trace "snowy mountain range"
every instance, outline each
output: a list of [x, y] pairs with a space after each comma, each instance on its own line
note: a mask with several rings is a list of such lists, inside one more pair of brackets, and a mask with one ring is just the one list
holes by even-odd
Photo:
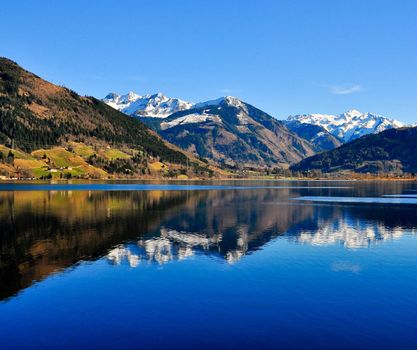
[[[406, 125], [398, 121], [378, 114], [370, 113], [363, 113], [357, 110], [353, 109], [340, 115], [320, 114], [310, 114], [290, 116], [286, 119], [287, 126], [293, 129], [296, 125], [299, 132], [300, 129], [299, 124], [307, 125], [304, 129], [309, 125], [314, 125], [322, 128], [343, 143], [349, 142], [360, 137], [368, 134], [377, 133], [392, 128], [398, 128]], [[194, 104], [177, 98], [170, 98], [161, 93], [153, 94], [149, 94], [141, 96], [133, 92], [130, 92], [124, 95], [113, 93], [108, 94], [103, 101], [114, 108], [127, 114], [138, 117], [159, 118], [166, 118], [174, 113], [191, 109], [200, 109], [206, 106], [218, 105], [225, 101], [230, 105], [233, 105], [238, 108], [242, 106], [242, 102], [237, 98], [229, 96], [222, 97], [217, 99]], [[214, 116], [206, 115], [204, 111], [200, 114], [190, 114], [177, 120], [173, 120], [161, 126], [163, 128], [169, 128], [179, 124], [206, 122], [208, 120], [214, 120]], [[329, 144], [336, 144], [334, 140]]]
[[166, 140], [196, 155], [233, 166], [241, 164], [248, 166], [279, 164], [293, 164], [313, 154], [334, 149], [344, 144], [368, 134], [375, 134], [388, 129], [404, 127], [403, 123], [377, 114], [360, 112], [354, 109], [340, 115], [320, 114], [311, 114], [291, 116], [284, 121], [280, 121], [235, 97], [229, 96], [195, 104], [176, 98], [170, 98], [161, 93], [142, 95], [131, 92], [122, 96], [111, 92], [102, 100], [113, 108], [135, 117], [140, 117], [143, 122], [156, 131]]
[[131, 91], [123, 96], [115, 93], [110, 93], [102, 100], [112, 107], [126, 114], [139, 117], [165, 118], [173, 113], [191, 108], [194, 104], [175, 98], [169, 98], [161, 93], [153, 94], [149, 94], [142, 96]]
[[165, 118], [141, 118], [141, 120], [156, 131], [166, 140], [200, 157], [213, 160], [219, 163], [238, 167], [242, 166], [253, 167], [293, 164], [306, 157], [315, 153], [315, 149], [308, 141], [289, 130], [282, 121], [279, 121], [266, 113], [234, 97], [226, 96], [218, 99], [196, 104], [189, 109], [176, 112]]
[[287, 121], [297, 121], [303, 124], [310, 124], [320, 126], [337, 138], [346, 143], [368, 134], [374, 134], [389, 129], [402, 127], [406, 125], [396, 120], [387, 118], [381, 115], [370, 113], [365, 113], [355, 110], [351, 110], [347, 112], [339, 115], [316, 114], [298, 115], [288, 117]]

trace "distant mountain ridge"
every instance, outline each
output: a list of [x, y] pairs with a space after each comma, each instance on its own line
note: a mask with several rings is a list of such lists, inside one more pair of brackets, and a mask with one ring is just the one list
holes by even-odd
[[298, 115], [288, 117], [287, 121], [297, 121], [304, 124], [309, 124], [321, 126], [327, 131], [344, 142], [344, 143], [352, 141], [364, 135], [378, 133], [388, 129], [403, 127], [404, 124], [396, 120], [385, 117], [381, 115], [370, 113], [363, 113], [354, 109], [339, 115], [317, 114]]
[[127, 94], [121, 95], [114, 93], [110, 93], [102, 100], [112, 107], [126, 114], [139, 117], [165, 118], [173, 113], [191, 108], [194, 104], [175, 98], [169, 98], [161, 93], [149, 94], [142, 96], [131, 91]]

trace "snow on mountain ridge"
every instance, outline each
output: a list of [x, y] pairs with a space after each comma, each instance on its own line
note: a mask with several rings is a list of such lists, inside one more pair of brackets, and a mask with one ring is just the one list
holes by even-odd
[[[195, 104], [175, 98], [169, 98], [162, 93], [148, 94], [141, 96], [131, 91], [123, 96], [112, 92], [106, 96], [103, 101], [112, 107], [121, 111], [126, 114], [139, 117], [166, 118], [176, 112], [192, 109], [202, 109], [206, 107], [215, 106], [220, 110], [225, 105], [235, 107], [242, 111], [236, 115], [241, 125], [248, 124], [245, 116], [248, 112], [248, 106], [238, 98], [231, 96], [226, 96], [211, 100]], [[323, 114], [309, 114], [292, 116], [288, 117], [288, 121], [297, 121], [304, 124], [310, 124], [317, 125], [322, 127], [331, 134], [344, 142], [348, 142], [368, 134], [380, 132], [390, 128], [396, 128], [403, 127], [404, 124], [396, 120], [390, 119], [378, 114], [370, 113], [363, 113], [355, 109], [353, 109], [339, 115]], [[179, 120], [179, 124], [188, 123], [194, 123], [210, 121], [214, 121], [214, 118], [207, 118], [202, 111], [202, 116], [198, 118], [194, 116], [185, 120]], [[165, 127], [172, 127], [174, 123], [171, 122]]]
[[143, 117], [165, 118], [174, 113], [192, 108], [202, 108], [210, 106], [219, 106], [223, 103], [234, 106], [243, 110], [246, 112], [247, 109], [244, 103], [236, 97], [226, 96], [211, 100], [195, 104], [175, 98], [167, 98], [163, 93], [151, 94], [147, 94], [142, 96], [131, 91], [123, 96], [115, 93], [110, 93], [102, 100], [112, 107], [126, 114], [134, 116]]
[[314, 114], [290, 116], [287, 120], [295, 120], [305, 124], [310, 124], [319, 125], [332, 134], [345, 142], [351, 141], [365, 135], [373, 133], [378, 133], [387, 129], [403, 127], [404, 124], [396, 120], [387, 118], [381, 115], [367, 112], [366, 114], [354, 109], [339, 115]]
[[220, 110], [222, 105], [224, 104], [235, 107], [240, 109], [236, 116], [239, 121], [239, 125], [247, 125], [249, 118], [247, 114], [248, 113], [247, 108], [244, 102], [235, 97], [230, 96], [226, 96], [215, 99], [199, 103], [192, 106], [193, 110], [198, 110], [198, 112], [179, 117], [175, 119], [168, 122], [163, 122], [160, 124], [162, 131], [167, 129], [179, 125], [200, 123], [204, 123], [210, 121], [214, 122], [221, 123], [222, 121], [221, 117], [215, 114], [210, 114], [210, 107], [217, 107], [218, 110]]
[[219, 105], [223, 103], [234, 106], [238, 108], [242, 108], [244, 109], [246, 108], [244, 104], [241, 100], [236, 97], [230, 96], [225, 96], [216, 99], [198, 103], [194, 105], [194, 108], [200, 108], [208, 106], [214, 106]]
[[210, 114], [203, 112], [205, 113], [199, 114], [191, 114], [180, 117], [168, 122], [163, 122], [160, 124], [161, 130], [166, 130], [166, 129], [174, 127], [178, 125], [190, 124], [207, 122], [208, 121], [213, 121], [219, 123], [223, 122], [222, 121], [220, 117], [216, 115]]
[[175, 98], [169, 98], [161, 93], [149, 94], [142, 96], [130, 91], [128, 94], [122, 95], [111, 93], [106, 96], [103, 101], [112, 107], [124, 113], [134, 116], [148, 117], [161, 118], [165, 118], [173, 113], [191, 108], [194, 104]]

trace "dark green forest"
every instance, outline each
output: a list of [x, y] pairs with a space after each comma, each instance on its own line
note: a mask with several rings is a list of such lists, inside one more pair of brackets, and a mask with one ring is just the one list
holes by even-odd
[[331, 172], [343, 170], [349, 170], [361, 173], [396, 172], [404, 172], [413, 173], [417, 172], [417, 127], [412, 128], [390, 129], [377, 134], [367, 135], [333, 150], [321, 153], [305, 159], [290, 168], [294, 171], [306, 171], [316, 169], [325, 172]]

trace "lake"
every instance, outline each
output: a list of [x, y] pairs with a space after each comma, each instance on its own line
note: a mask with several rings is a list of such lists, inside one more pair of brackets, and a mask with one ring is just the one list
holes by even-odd
[[0, 349], [47, 348], [175, 348], [188, 349], [203, 348], [370, 349], [417, 349], [417, 182], [293, 181], [218, 181], [214, 182], [159, 183], [145, 182], [49, 184], [0, 183]]

